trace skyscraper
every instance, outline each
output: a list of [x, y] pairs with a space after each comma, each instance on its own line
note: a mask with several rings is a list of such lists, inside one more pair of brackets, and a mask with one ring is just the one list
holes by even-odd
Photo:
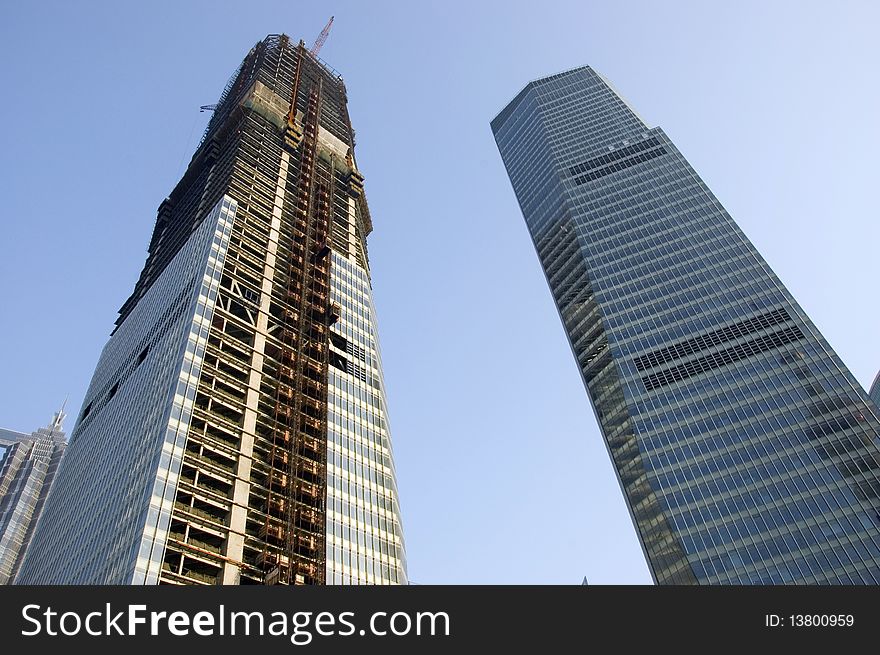
[[8, 584], [13, 581], [29, 544], [65, 450], [66, 443], [62, 425], [65, 415], [62, 410], [55, 414], [50, 425], [29, 434], [0, 429], [0, 447], [5, 448], [0, 458], [0, 584]]
[[697, 584], [772, 583], [880, 583], [880, 420], [867, 395], [725, 210], [660, 128], [649, 128], [608, 82], [587, 66], [529, 83], [491, 122], [493, 133], [549, 284], [655, 580], [659, 583]]
[[70, 440], [69, 451], [18, 580], [22, 583], [213, 584], [405, 584], [404, 549], [366, 247], [372, 223], [354, 153], [354, 140], [343, 79], [302, 45], [272, 34], [250, 51], [225, 88], [204, 136], [183, 177], [159, 209], [144, 269], [103, 351]]

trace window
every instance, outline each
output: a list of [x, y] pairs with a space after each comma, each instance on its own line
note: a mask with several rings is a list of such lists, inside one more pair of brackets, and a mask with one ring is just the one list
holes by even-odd
[[330, 365], [335, 367], [344, 372], [347, 372], [347, 363], [346, 359], [334, 351], [330, 351]]

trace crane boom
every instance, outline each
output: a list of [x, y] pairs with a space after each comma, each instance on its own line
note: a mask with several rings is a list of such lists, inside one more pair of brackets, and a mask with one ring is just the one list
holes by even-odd
[[314, 43], [310, 50], [310, 54], [317, 56], [321, 48], [324, 44], [329, 34], [334, 19], [333, 15], [329, 20]]

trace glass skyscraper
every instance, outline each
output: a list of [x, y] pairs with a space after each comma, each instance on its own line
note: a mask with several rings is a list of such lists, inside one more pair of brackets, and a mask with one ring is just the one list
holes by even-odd
[[17, 581], [21, 583], [167, 584], [406, 584], [405, 557], [366, 245], [372, 223], [354, 153], [355, 142], [342, 78], [301, 43], [293, 44], [286, 35], [270, 35], [249, 52], [223, 92], [205, 134], [180, 182], [160, 205], [144, 269], [101, 356], [70, 439], [68, 453]]
[[529, 83], [492, 122], [492, 130], [540, 260], [626, 498], [654, 579], [662, 584], [880, 583], [880, 419], [873, 403], [783, 285], [664, 132], [648, 126], [606, 80], [587, 66]]

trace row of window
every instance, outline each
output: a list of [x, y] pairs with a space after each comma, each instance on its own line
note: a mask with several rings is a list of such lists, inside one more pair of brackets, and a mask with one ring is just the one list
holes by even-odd
[[635, 363], [637, 370], [641, 371], [661, 365], [736, 339], [784, 322], [790, 318], [786, 310], [781, 308], [739, 322], [661, 349], [636, 358]]
[[577, 177], [574, 180], [576, 185], [582, 185], [600, 178], [650, 160], [667, 153], [666, 149], [660, 145], [660, 147], [604, 167], [584, 174]]
[[793, 326], [739, 345], [717, 352], [687, 363], [646, 376], [642, 378], [646, 390], [650, 391], [700, 374], [782, 346], [803, 339], [804, 335], [798, 326]]

